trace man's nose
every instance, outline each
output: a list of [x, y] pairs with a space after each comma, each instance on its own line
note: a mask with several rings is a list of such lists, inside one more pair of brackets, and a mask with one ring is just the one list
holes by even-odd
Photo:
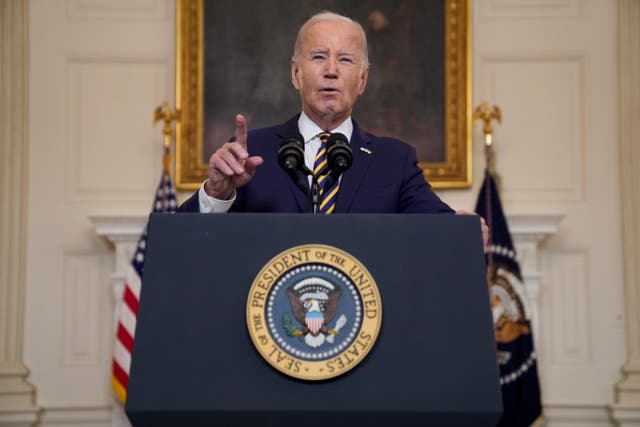
[[337, 78], [338, 74], [338, 71], [337, 62], [336, 58], [330, 57], [325, 61], [325, 65], [324, 76], [327, 78]]

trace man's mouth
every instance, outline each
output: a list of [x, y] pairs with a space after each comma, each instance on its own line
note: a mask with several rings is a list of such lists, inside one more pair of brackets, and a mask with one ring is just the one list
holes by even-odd
[[335, 88], [321, 88], [320, 91], [321, 93], [330, 94], [334, 94], [339, 93], [339, 90]]

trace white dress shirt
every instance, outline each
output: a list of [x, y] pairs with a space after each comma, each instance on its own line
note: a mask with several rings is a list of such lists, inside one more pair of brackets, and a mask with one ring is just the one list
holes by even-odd
[[[305, 164], [311, 170], [313, 170], [316, 155], [321, 143], [320, 138], [317, 136], [327, 130], [322, 129], [303, 112], [302, 112], [298, 120], [298, 128], [305, 141]], [[204, 189], [204, 182], [199, 191], [199, 205], [200, 213], [223, 213], [228, 211], [234, 202], [236, 197], [235, 191], [230, 200], [221, 200], [209, 196]], [[332, 133], [342, 133], [350, 141], [353, 131], [353, 123], [350, 116], [337, 127], [328, 131]], [[309, 177], [309, 182], [311, 181], [311, 177]]]

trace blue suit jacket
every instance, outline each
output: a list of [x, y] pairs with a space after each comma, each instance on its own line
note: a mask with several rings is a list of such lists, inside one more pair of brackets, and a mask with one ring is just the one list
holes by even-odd
[[[353, 153], [353, 164], [342, 176], [336, 202], [335, 213], [453, 213], [452, 209], [438, 198], [424, 178], [422, 171], [417, 165], [415, 149], [407, 144], [393, 138], [377, 137], [361, 130], [354, 121], [354, 129], [350, 143]], [[297, 187], [285, 171], [278, 166], [277, 155], [284, 135], [297, 130], [298, 115], [284, 124], [250, 131], [248, 135], [248, 151], [251, 156], [261, 156], [265, 162], [256, 169], [255, 175], [248, 184], [236, 190], [236, 200], [230, 210], [238, 212], [282, 212], [286, 213], [311, 212], [311, 204], [307, 195]], [[180, 207], [180, 211], [199, 212], [198, 191]]]

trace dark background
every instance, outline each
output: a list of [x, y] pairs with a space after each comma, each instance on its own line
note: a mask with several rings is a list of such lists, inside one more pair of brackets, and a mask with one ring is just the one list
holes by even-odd
[[236, 113], [245, 114], [250, 129], [282, 123], [301, 110], [298, 93], [291, 84], [290, 61], [298, 29], [310, 16], [322, 10], [328, 10], [348, 16], [362, 23], [368, 36], [370, 67], [367, 89], [355, 105], [353, 117], [366, 130], [380, 136], [393, 136], [416, 146], [419, 161], [440, 162], [445, 161], [444, 110], [445, 0], [248, 0], [218, 1], [206, 0], [204, 4], [204, 79], [203, 162], [207, 163], [210, 154], [235, 134], [234, 119]]

